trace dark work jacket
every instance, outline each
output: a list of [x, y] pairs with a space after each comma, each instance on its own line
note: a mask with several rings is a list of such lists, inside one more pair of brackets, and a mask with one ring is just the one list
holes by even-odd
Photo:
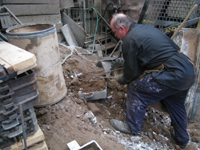
[[158, 29], [147, 25], [139, 24], [133, 22], [131, 25], [127, 35], [123, 41], [123, 56], [125, 61], [123, 70], [124, 74], [121, 78], [124, 84], [128, 84], [132, 81], [140, 76], [146, 70], [154, 69], [156, 67], [164, 63], [164, 69], [159, 72], [153, 72], [152, 75], [155, 81], [163, 85], [165, 85], [175, 89], [181, 90], [185, 90], [189, 88], [194, 82], [195, 76], [193, 66], [189, 59], [186, 55], [178, 53], [180, 49], [172, 40]]

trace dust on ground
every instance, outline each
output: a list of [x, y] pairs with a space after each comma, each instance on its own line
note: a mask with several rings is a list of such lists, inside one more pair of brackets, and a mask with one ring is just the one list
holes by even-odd
[[[172, 138], [171, 135], [173, 128], [170, 124], [171, 122], [169, 115], [165, 112], [160, 111], [154, 107], [150, 106], [147, 109], [143, 123], [142, 132], [139, 136], [134, 136], [121, 133], [113, 128], [112, 127], [109, 122], [111, 118], [122, 120], [125, 120], [126, 95], [127, 87], [120, 85], [113, 79], [106, 79], [99, 76], [110, 76], [107, 72], [105, 75], [104, 69], [96, 67], [97, 62], [102, 59], [95, 54], [87, 55], [82, 53], [89, 53], [80, 47], [67, 47], [60, 43], [60, 53], [63, 71], [68, 91], [64, 99], [56, 104], [42, 108], [35, 109], [39, 126], [44, 133], [47, 145], [50, 150], [67, 150], [67, 144], [75, 139], [80, 146], [81, 146], [93, 140], [95, 140], [103, 150], [147, 150], [181, 149]], [[196, 120], [188, 123], [188, 131], [191, 137], [191, 142], [190, 147], [186, 148], [191, 150], [200, 149], [200, 112], [198, 110]], [[102, 91], [107, 89], [107, 98], [101, 100], [89, 101], [79, 98], [79, 93], [87, 93], [89, 95], [96, 91]]]

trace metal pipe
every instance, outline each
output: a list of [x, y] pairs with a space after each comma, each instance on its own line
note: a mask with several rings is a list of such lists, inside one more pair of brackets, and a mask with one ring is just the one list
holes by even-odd
[[2, 7], [4, 8], [13, 16], [11, 17], [15, 17], [14, 18], [18, 23], [22, 25], [23, 24], [11, 11], [5, 6]]
[[177, 34], [182, 27], [183, 27], [185, 23], [189, 18], [194, 11], [197, 7], [199, 5], [195, 4], [191, 11], [189, 13], [186, 17], [182, 23], [178, 28], [177, 31], [176, 29], [172, 37], [171, 36], [172, 41], [173, 39]]
[[22, 103], [20, 103], [19, 106], [20, 106], [20, 110], [21, 120], [23, 132], [24, 144], [24, 146], [25, 150], [27, 150], [27, 147], [26, 136], [24, 122], [23, 111], [22, 107]]
[[103, 19], [105, 23], [110, 27], [108, 28], [111, 28], [110, 25], [100, 13], [96, 10], [96, 11], [101, 18], [102, 19]]
[[109, 56], [110, 58], [112, 56], [116, 49], [119, 45], [120, 44], [122, 44], [122, 41], [120, 39], [119, 41], [115, 47], [112, 52]]

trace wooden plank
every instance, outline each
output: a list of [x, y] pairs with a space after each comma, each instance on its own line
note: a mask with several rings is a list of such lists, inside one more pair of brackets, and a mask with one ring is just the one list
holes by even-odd
[[72, 7], [74, 7], [74, 3], [73, 0], [60, 0], [60, 3], [61, 9], [66, 9]]
[[[106, 40], [111, 39], [111, 35], [107, 35], [107, 37], [104, 35], [97, 35], [95, 41], [96, 42], [98, 42], [98, 40], [101, 41], [105, 41], [106, 39], [106, 38], [108, 39]], [[84, 42], [85, 45], [93, 43], [94, 39], [94, 37], [93, 37], [89, 40]]]
[[106, 50], [107, 48], [107, 50], [115, 47], [116, 45], [116, 43], [110, 42], [108, 43], [106, 44], [108, 45], [105, 44], [101, 46], [102, 51], [103, 50]]
[[41, 142], [36, 144], [28, 148], [28, 150], [48, 150], [48, 149], [47, 145], [45, 141], [43, 141]]
[[[12, 66], [12, 68], [20, 74], [21, 73], [37, 66], [36, 62], [36, 58], [35, 55], [29, 52], [11, 44], [6, 42], [0, 42], [0, 58], [5, 62], [11, 66]], [[9, 68], [11, 68], [8, 65], [6, 66]]]
[[[59, 14], [47, 15], [31, 15], [21, 16], [17, 16], [17, 17], [22, 23], [26, 23], [39, 22], [51, 22], [56, 23], [61, 21], [61, 17], [60, 12]], [[14, 24], [18, 24], [16, 20], [13, 18], [12, 17], [12, 21]]]
[[3, 0], [3, 2], [1, 3], [6, 4], [24, 4], [22, 3], [31, 4], [35, 4], [40, 3], [38, 4], [47, 3], [45, 4], [50, 3], [59, 3], [59, 0]]
[[[45, 138], [43, 133], [41, 129], [39, 128], [38, 130], [34, 135], [27, 137], [26, 141], [27, 143], [27, 147], [33, 146], [34, 144], [44, 141]], [[24, 143], [23, 138], [22, 140], [14, 144], [3, 149], [1, 150], [23, 150], [24, 148]]]
[[13, 67], [2, 59], [0, 57], [0, 64], [6, 68], [9, 74], [12, 74], [14, 71]]
[[[15, 14], [15, 16], [26, 15], [34, 15], [51, 14], [59, 14], [60, 12], [60, 4], [37, 4], [39, 5], [35, 4], [36, 5], [32, 4], [23, 4], [25, 5], [20, 4], [18, 5], [5, 5], [11, 12]], [[23, 12], [22, 10], [23, 8]]]

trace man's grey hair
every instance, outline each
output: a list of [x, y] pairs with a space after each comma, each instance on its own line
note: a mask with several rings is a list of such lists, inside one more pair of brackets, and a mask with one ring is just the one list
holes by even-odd
[[127, 15], [123, 16], [117, 14], [113, 14], [113, 18], [112, 16], [113, 20], [113, 25], [116, 30], [119, 30], [120, 26], [129, 27], [132, 22], [131, 18], [128, 16]]

